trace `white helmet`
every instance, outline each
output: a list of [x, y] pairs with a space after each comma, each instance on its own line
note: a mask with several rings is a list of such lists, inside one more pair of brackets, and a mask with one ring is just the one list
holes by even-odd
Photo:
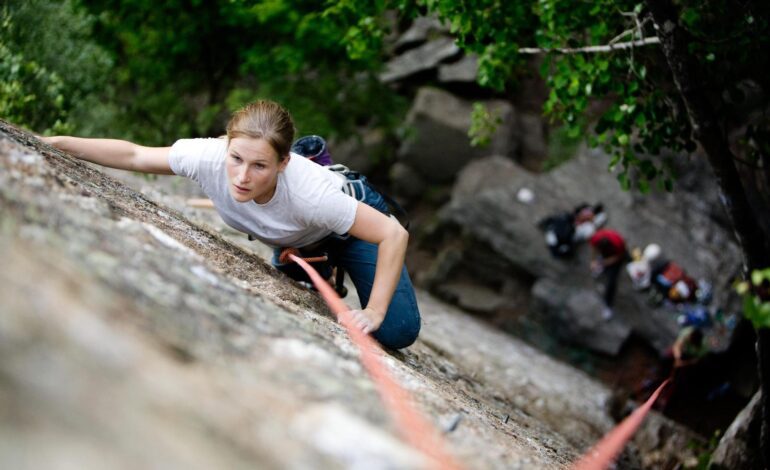
[[661, 253], [661, 249], [659, 245], [653, 243], [646, 246], [641, 257], [645, 260], [649, 262], [659, 257]]

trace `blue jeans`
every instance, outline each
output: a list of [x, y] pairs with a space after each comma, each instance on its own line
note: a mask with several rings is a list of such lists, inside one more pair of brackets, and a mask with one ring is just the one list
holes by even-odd
[[[299, 249], [303, 258], [325, 254], [330, 261], [321, 263], [311, 263], [324, 279], [330, 279], [334, 266], [339, 266], [347, 272], [354, 284], [362, 307], [367, 306], [372, 289], [376, 266], [378, 245], [350, 236], [344, 238], [333, 235], [309, 249]], [[413, 286], [405, 267], [402, 267], [401, 275], [384, 319], [378, 330], [372, 333], [373, 337], [387, 348], [396, 349], [404, 348], [414, 343], [418, 336], [421, 324], [420, 315]], [[295, 280], [309, 282], [309, 279], [303, 269], [294, 263], [280, 264], [278, 258], [281, 250], [275, 250], [272, 262], [275, 267]], [[387, 205], [380, 194], [363, 184], [364, 195], [356, 194], [357, 199], [387, 214]], [[366, 177], [360, 176], [364, 183]]]
[[[339, 266], [347, 272], [355, 286], [361, 305], [365, 307], [368, 303], [372, 288], [375, 273], [378, 245], [350, 236], [346, 239], [331, 238], [312, 250], [299, 249], [303, 257], [317, 256], [325, 253], [329, 258], [329, 262], [312, 264], [326, 280], [332, 276], [332, 266]], [[373, 337], [384, 346], [393, 349], [398, 349], [410, 346], [417, 338], [421, 327], [420, 315], [413, 286], [405, 267], [402, 267], [401, 275], [387, 311], [385, 318], [379, 329], [372, 333]], [[309, 282], [306, 273], [296, 263], [280, 264], [277, 258], [281, 250], [276, 250], [272, 261], [274, 266], [295, 280]]]

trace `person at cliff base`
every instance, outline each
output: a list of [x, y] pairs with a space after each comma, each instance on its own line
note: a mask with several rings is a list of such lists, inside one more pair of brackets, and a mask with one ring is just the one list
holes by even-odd
[[628, 257], [625, 240], [616, 230], [604, 228], [595, 232], [588, 241], [591, 248], [591, 272], [597, 278], [603, 279], [604, 289], [603, 299], [605, 304], [601, 314], [605, 320], [611, 319], [614, 314], [612, 307], [616, 292], [618, 279], [622, 268]]

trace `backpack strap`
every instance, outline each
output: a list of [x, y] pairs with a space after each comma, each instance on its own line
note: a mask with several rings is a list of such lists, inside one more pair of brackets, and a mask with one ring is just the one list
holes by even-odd
[[[343, 192], [355, 198], [356, 200], [363, 201], [365, 194], [366, 188], [377, 193], [382, 197], [386, 204], [392, 208], [398, 215], [406, 219], [409, 215], [404, 208], [388, 194], [380, 190], [365, 177], [360, 172], [352, 170], [343, 164], [335, 164], [325, 167], [332, 171], [342, 174], [347, 180], [346, 184], [342, 187]], [[408, 229], [410, 223], [407, 219], [404, 227]]]

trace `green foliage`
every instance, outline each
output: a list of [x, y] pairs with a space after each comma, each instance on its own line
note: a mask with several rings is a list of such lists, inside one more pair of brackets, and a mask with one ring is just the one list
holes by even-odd
[[[518, 2], [495, 0], [430, 0], [359, 2], [348, 0], [345, 9], [350, 25], [363, 18], [372, 23], [389, 8], [408, 18], [417, 11], [435, 14], [447, 22], [461, 47], [479, 55], [478, 83], [499, 90], [513, 90], [526, 62], [525, 56], [519, 52], [522, 47], [535, 47], [549, 52], [542, 55], [541, 72], [551, 90], [543, 111], [572, 138], [587, 136], [591, 145], [602, 147], [613, 156], [610, 165], [618, 171], [618, 180], [624, 188], [634, 187], [646, 192], [654, 182], [662, 189], [671, 190], [675, 177], [670, 156], [695, 151], [691, 127], [684, 105], [659, 46], [633, 47], [601, 53], [577, 52], [576, 48], [627, 42], [656, 35], [642, 2], [635, 0], [599, 0], [588, 2], [569, 0], [533, 0]], [[770, 56], [766, 52], [770, 44], [770, 2], [744, 2], [740, 4], [726, 0], [679, 0], [672, 3], [678, 8], [680, 21], [691, 36], [689, 51], [719, 114], [729, 118], [735, 107], [752, 105], [741, 100], [741, 84], [748, 80], [758, 83], [762, 90], [770, 90], [770, 75], [760, 72], [770, 68]], [[770, 151], [770, 134], [767, 120], [749, 125], [741, 142], [750, 161], [757, 162]], [[357, 46], [359, 56], [367, 55], [359, 50], [378, 41], [362, 41]]]
[[488, 110], [482, 103], [473, 103], [473, 108], [471, 116], [471, 126], [468, 132], [468, 136], [470, 137], [472, 146], [483, 147], [489, 145], [492, 137], [499, 126], [502, 122], [502, 118], [497, 112]]
[[750, 279], [736, 284], [736, 290], [743, 298], [743, 312], [745, 317], [751, 321], [756, 329], [765, 328], [770, 328], [770, 268], [751, 271]]
[[[64, 87], [60, 78], [34, 61], [26, 60], [22, 55], [13, 53], [4, 43], [0, 41], [0, 117], [16, 124], [34, 129], [39, 129], [43, 132], [66, 130], [66, 113], [63, 96]], [[42, 115], [55, 119], [52, 125], [39, 119]]]
[[[89, 134], [86, 128], [77, 124], [94, 121], [93, 116], [103, 117], [104, 113], [98, 114], [100, 100], [96, 94], [105, 87], [105, 75], [111, 68], [110, 57], [90, 38], [94, 18], [78, 10], [74, 1], [26, 0], [8, 0], [0, 13], [2, 24], [0, 31], [0, 41], [5, 49], [3, 59], [0, 63], [3, 79], [5, 108], [2, 115], [15, 123], [27, 126], [38, 132], [44, 132]], [[8, 98], [12, 95], [18, 97], [22, 95], [23, 107], [19, 108], [20, 100]]]
[[719, 443], [721, 436], [721, 430], [716, 430], [709, 438], [705, 445], [692, 442], [688, 443], [688, 447], [697, 452], [697, 463], [694, 468], [696, 470], [705, 470], [709, 469], [709, 465], [711, 458]]
[[569, 160], [575, 153], [582, 139], [582, 135], [575, 135], [570, 133], [570, 129], [564, 126], [560, 126], [552, 131], [549, 136], [548, 143], [548, 157], [543, 163], [542, 168], [545, 172], [553, 169]]
[[27, 126], [39, 132], [68, 132], [73, 130], [73, 117], [90, 108], [87, 96], [102, 85], [101, 77], [104, 70], [109, 68], [108, 56], [89, 39], [92, 19], [76, 11], [71, 1], [59, 2], [36, 0], [11, 0], [5, 2], [0, 14], [0, 94], [0, 116], [17, 124]]
[[112, 129], [123, 136], [151, 144], [165, 144], [178, 137], [222, 134], [230, 113], [243, 104], [258, 98], [269, 98], [280, 102], [290, 110], [301, 133], [316, 133], [331, 137], [348, 133], [363, 124], [392, 127], [396, 115], [403, 112], [404, 104], [376, 80], [370, 62], [349, 59], [342, 39], [349, 31], [341, 29], [333, 16], [323, 14], [323, 2], [306, 0], [268, 0], [260, 2], [237, 0], [202, 2], [173, 1], [160, 3], [143, 0], [77, 0], [98, 18], [97, 39], [114, 56], [116, 67], [110, 78], [115, 88], [108, 98], [120, 111], [121, 119]]

